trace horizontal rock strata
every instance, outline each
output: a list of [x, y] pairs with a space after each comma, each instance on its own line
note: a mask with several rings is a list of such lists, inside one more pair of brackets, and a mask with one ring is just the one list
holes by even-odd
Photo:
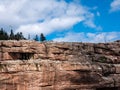
[[59, 43], [55, 42], [45, 42], [41, 43], [33, 41], [0, 41], [0, 90], [53, 90], [120, 90], [120, 41], [108, 43], [100, 43], [96, 44], [92, 43], [80, 43], [74, 42], [76, 43], [69, 42], [71, 43], [63, 42]]

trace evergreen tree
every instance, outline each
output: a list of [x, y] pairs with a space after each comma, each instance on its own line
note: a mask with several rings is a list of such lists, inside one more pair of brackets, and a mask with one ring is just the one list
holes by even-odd
[[18, 33], [20, 34], [20, 40], [25, 40], [24, 36], [23, 36], [22, 32]]
[[20, 36], [19, 31], [16, 35], [15, 33], [14, 39], [16, 40], [20, 40]]
[[15, 40], [15, 36], [12, 29], [11, 30], [11, 31], [9, 39], [11, 40]]
[[46, 40], [46, 38], [42, 32], [40, 36], [40, 41], [42, 42]]
[[4, 40], [8, 40], [9, 38], [8, 34], [6, 33], [8, 32], [4, 32]]
[[13, 31], [12, 28], [9, 36], [8, 33], [3, 30], [5, 29], [1, 28], [0, 31], [0, 40], [25, 40], [27, 39], [23, 36], [22, 32], [19, 32], [16, 34], [15, 35]]
[[4, 39], [3, 34], [4, 33], [3, 28], [1, 28], [0, 33], [0, 40], [3, 40]]
[[14, 35], [14, 39], [17, 40], [25, 40], [24, 35], [23, 37], [22, 32], [18, 32], [18, 33]]
[[34, 40], [37, 41], [39, 41], [38, 35], [36, 35]]
[[0, 31], [0, 40], [8, 40], [8, 36], [9, 37], [7, 33], [2, 29], [4, 28], [1, 28]]

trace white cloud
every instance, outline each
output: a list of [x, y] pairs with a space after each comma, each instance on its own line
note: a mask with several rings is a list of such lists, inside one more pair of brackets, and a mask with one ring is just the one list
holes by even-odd
[[59, 42], [63, 41], [68, 42], [90, 42], [95, 43], [104, 42], [108, 42], [113, 41], [119, 39], [120, 39], [119, 34], [120, 36], [120, 32], [108, 32], [94, 33], [82, 33], [84, 32], [80, 33], [72, 33], [71, 32], [67, 33], [64, 37], [59, 37], [54, 39], [54, 41], [58, 41]]
[[69, 28], [70, 28], [76, 24], [80, 22], [82, 22], [87, 26], [93, 28], [97, 28], [97, 27], [94, 23], [94, 14], [90, 12], [88, 8], [83, 6], [83, 5], [77, 3], [73, 1], [69, 3], [68, 3], [63, 0], [0, 0], [0, 25], [11, 25], [15, 27], [16, 27], [16, 32], [23, 32], [26, 36], [29, 32], [29, 34], [41, 33], [42, 32], [46, 34], [49, 34], [53, 32], [58, 30], [59, 31], [65, 30]]
[[82, 41], [82, 38], [80, 37], [84, 37], [84, 33], [68, 33], [63, 37], [56, 38], [52, 41], [56, 41], [61, 42], [61, 41], [68, 42], [73, 42]]
[[119, 11], [120, 11], [120, 0], [115, 0], [111, 3], [111, 7], [110, 12]]
[[17, 29], [17, 32], [24, 32], [27, 36], [28, 32], [29, 32], [33, 34], [40, 33], [40, 32], [46, 34], [46, 35], [51, 33], [55, 31], [55, 30], [59, 31], [63, 31], [64, 29], [69, 28], [78, 22], [82, 21], [82, 18], [76, 17], [70, 18], [72, 17], [62, 17], [60, 18], [56, 18], [46, 21], [39, 23], [32, 24], [22, 25]]

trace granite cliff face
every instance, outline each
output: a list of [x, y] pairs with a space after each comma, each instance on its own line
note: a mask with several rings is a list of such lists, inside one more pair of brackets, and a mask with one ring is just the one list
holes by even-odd
[[65, 42], [59, 43], [52, 42], [40, 43], [32, 41], [0, 41], [0, 90], [120, 90], [120, 41], [109, 43], [101, 43], [97, 44], [89, 43], [69, 43]]

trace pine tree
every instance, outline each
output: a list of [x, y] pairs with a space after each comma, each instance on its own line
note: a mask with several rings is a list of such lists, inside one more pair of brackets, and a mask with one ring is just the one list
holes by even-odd
[[8, 32], [4, 32], [4, 40], [8, 40], [9, 38], [8, 34], [6, 33]]
[[40, 41], [42, 42], [46, 40], [46, 38], [42, 32], [40, 36]]
[[34, 40], [37, 41], [39, 41], [38, 35], [36, 35]]
[[15, 36], [12, 29], [11, 30], [11, 31], [9, 39], [11, 40], [15, 40]]
[[22, 32], [18, 33], [20, 34], [20, 40], [25, 40], [24, 36], [23, 36]]
[[16, 35], [15, 33], [14, 39], [16, 40], [20, 40], [20, 36], [19, 31]]
[[0, 31], [0, 40], [24, 40], [22, 39], [26, 40], [26, 37], [25, 39], [22, 33], [23, 32], [19, 32], [16, 34], [15, 35], [13, 31], [12, 28], [9, 36], [8, 33], [3, 30], [5, 29], [1, 28]]
[[4, 36], [3, 38], [3, 32], [4, 34], [3, 28], [1, 28], [0, 33], [0, 40], [3, 40]]
[[14, 39], [17, 40], [25, 40], [24, 35], [23, 37], [22, 32], [18, 32], [18, 33], [14, 35]]
[[7, 32], [4, 31], [3, 28], [1, 28], [0, 33], [0, 40], [8, 40], [8, 36], [9, 37], [7, 33]]

